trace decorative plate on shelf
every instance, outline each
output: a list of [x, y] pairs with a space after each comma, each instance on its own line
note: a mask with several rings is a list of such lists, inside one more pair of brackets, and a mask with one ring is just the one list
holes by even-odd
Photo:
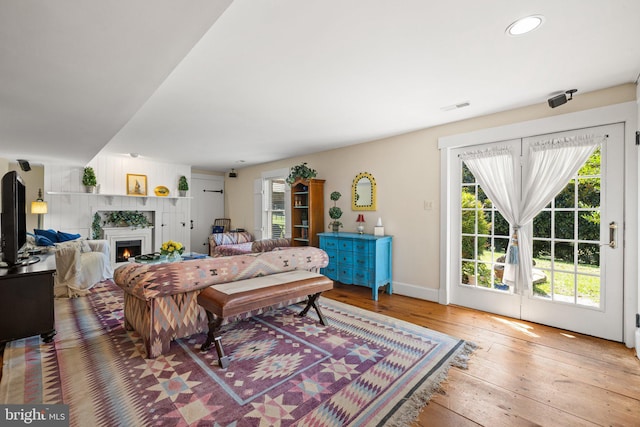
[[167, 187], [163, 186], [157, 186], [154, 190], [155, 195], [158, 196], [165, 197], [163, 196], [168, 196], [170, 193], [169, 189]]

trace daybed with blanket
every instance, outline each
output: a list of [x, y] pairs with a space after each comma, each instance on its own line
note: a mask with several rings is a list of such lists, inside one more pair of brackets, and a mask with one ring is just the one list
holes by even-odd
[[113, 269], [110, 262], [109, 244], [108, 240], [90, 240], [82, 239], [80, 235], [51, 230], [42, 230], [36, 229], [35, 234], [27, 233], [28, 249], [44, 252], [54, 253], [56, 261], [56, 273], [54, 279], [54, 297], [73, 297], [87, 295], [92, 287], [98, 283], [113, 277]]
[[251, 253], [263, 252], [267, 252], [277, 248], [286, 247], [290, 247], [290, 240], [285, 238], [271, 239], [266, 239], [255, 241], [251, 233], [247, 232], [225, 232], [221, 233], [212, 233], [209, 237], [209, 255], [213, 257], [222, 256], [227, 256]]
[[[118, 267], [114, 273], [114, 282], [124, 290], [124, 320], [126, 329], [137, 331], [142, 337], [148, 358], [153, 358], [168, 352], [172, 340], [207, 331], [207, 317], [204, 309], [198, 305], [197, 297], [201, 290], [213, 285], [232, 282], [294, 270], [305, 270], [317, 272], [328, 265], [328, 256], [323, 250], [313, 247], [297, 247], [284, 250], [223, 257], [199, 259], [172, 263], [156, 264], [143, 264], [131, 263]], [[267, 311], [267, 307], [241, 314], [243, 315], [235, 318], [225, 319], [226, 322], [248, 317]], [[301, 297], [290, 301], [283, 301], [274, 307], [286, 306], [300, 301]]]

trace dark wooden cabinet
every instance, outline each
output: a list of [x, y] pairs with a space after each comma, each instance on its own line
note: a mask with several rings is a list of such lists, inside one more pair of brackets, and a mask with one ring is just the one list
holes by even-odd
[[318, 247], [318, 233], [324, 232], [324, 186], [325, 180], [314, 179], [306, 180], [298, 179], [291, 185], [292, 211], [292, 246], [313, 246]]
[[45, 342], [51, 342], [55, 334], [54, 311], [54, 298], [53, 294], [55, 267], [55, 257], [51, 255], [39, 255], [40, 261], [26, 266], [14, 266], [10, 268], [0, 268], [0, 342], [4, 342], [36, 335], [40, 335]]

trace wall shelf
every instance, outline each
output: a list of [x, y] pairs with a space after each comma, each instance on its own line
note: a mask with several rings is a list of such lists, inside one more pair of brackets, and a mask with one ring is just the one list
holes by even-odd
[[107, 199], [107, 204], [112, 205], [114, 197], [135, 198], [144, 200], [142, 204], [146, 206], [148, 198], [159, 199], [166, 199], [170, 200], [175, 207], [177, 200], [182, 199], [191, 199], [194, 197], [167, 196], [157, 196], [151, 195], [143, 196], [139, 196], [120, 194], [93, 193], [81, 192], [61, 192], [49, 191], [45, 194], [52, 195], [67, 195], [90, 196], [103, 197]]

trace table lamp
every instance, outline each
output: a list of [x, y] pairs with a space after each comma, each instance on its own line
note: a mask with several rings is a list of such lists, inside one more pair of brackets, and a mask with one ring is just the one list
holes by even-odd
[[48, 207], [47, 202], [44, 201], [42, 197], [42, 190], [39, 188], [37, 200], [31, 203], [31, 214], [38, 214], [38, 229], [42, 229], [42, 216], [48, 212]]
[[363, 214], [358, 214], [357, 220], [355, 221], [359, 224], [357, 226], [357, 230], [359, 234], [363, 234], [364, 232], [364, 224], [365, 220]]

